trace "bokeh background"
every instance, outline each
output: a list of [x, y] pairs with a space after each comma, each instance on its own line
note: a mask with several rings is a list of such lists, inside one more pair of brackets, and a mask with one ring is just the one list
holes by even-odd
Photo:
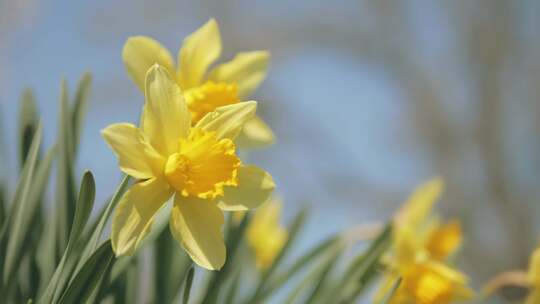
[[436, 175], [444, 177], [447, 187], [440, 209], [445, 216], [461, 218], [466, 232], [466, 242], [462, 252], [461, 264], [477, 287], [500, 271], [527, 267], [529, 253], [539, 241], [540, 225], [540, 2], [533, 0], [508, 1], [504, 0], [401, 1], [379, 0], [338, 1], [184, 1], [162, 0], [104, 1], [0, 0], [0, 87], [1, 127], [6, 135], [1, 170], [5, 177], [17, 173], [15, 139], [20, 94], [26, 86], [34, 90], [43, 119], [47, 147], [52, 145], [55, 137], [60, 78], [65, 77], [73, 89], [85, 70], [94, 74], [93, 88], [78, 161], [78, 169], [90, 168], [96, 175], [98, 202], [103, 202], [115, 188], [120, 176], [115, 159], [100, 137], [99, 130], [113, 122], [136, 121], [143, 101], [141, 94], [127, 77], [121, 59], [121, 49], [126, 39], [133, 35], [149, 35], [162, 42], [175, 56], [183, 38], [213, 16], [220, 23], [224, 46], [224, 59], [230, 59], [238, 51], [268, 49], [272, 54], [271, 69], [267, 79], [255, 95], [261, 114], [274, 129], [278, 140], [271, 148], [250, 153], [249, 158], [272, 172], [278, 184], [278, 194], [284, 198], [286, 220], [305, 203], [313, 207], [302, 245], [311, 244], [334, 232], [360, 225], [388, 220], [416, 185]]

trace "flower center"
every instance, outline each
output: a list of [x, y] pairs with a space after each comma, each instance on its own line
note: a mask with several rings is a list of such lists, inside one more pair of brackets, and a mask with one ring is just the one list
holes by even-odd
[[432, 231], [428, 239], [427, 243], [426, 248], [433, 258], [440, 260], [444, 260], [456, 250], [459, 246], [461, 242], [462, 236], [461, 229], [459, 223], [454, 221], [443, 225], [439, 227]]
[[201, 119], [208, 113], [215, 110], [218, 107], [233, 104], [240, 102], [238, 95], [238, 89], [235, 83], [231, 84], [220, 82], [208, 81], [201, 85], [190, 89], [183, 93], [192, 116], [192, 120], [194, 124]]
[[236, 186], [238, 181], [237, 174], [237, 170], [241, 163], [239, 158], [235, 155], [235, 144], [229, 139], [217, 139], [215, 132], [208, 132], [198, 129], [192, 129], [188, 138], [181, 139], [178, 152], [174, 153], [168, 157], [164, 171], [165, 176], [170, 185], [176, 189], [182, 196], [196, 196], [202, 198], [208, 198], [212, 199], [223, 195], [223, 186]]
[[451, 303], [454, 287], [450, 280], [436, 273], [429, 269], [426, 269], [420, 266], [417, 274], [411, 278], [405, 278], [403, 285], [404, 288], [408, 289], [415, 299], [420, 304], [436, 304]]

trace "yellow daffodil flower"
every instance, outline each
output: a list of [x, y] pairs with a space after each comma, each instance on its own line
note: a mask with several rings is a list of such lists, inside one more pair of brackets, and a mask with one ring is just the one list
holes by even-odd
[[288, 235], [287, 231], [280, 223], [280, 217], [282, 206], [281, 202], [276, 199], [272, 199], [257, 209], [247, 229], [247, 240], [255, 255], [256, 263], [257, 267], [262, 270], [270, 266], [281, 250], [287, 239]]
[[529, 269], [527, 274], [528, 284], [531, 290], [525, 302], [527, 304], [533, 304], [540, 303], [540, 246], [533, 253], [530, 259]]
[[513, 287], [528, 288], [530, 292], [524, 302], [526, 304], [535, 304], [540, 303], [540, 246], [533, 251], [533, 252], [530, 258], [529, 267], [527, 271], [521, 270], [510, 271], [499, 274], [492, 279], [484, 286], [483, 290], [484, 296], [489, 296], [501, 288], [511, 286]]
[[[208, 113], [221, 106], [236, 104], [244, 100], [256, 89], [266, 76], [270, 54], [266, 51], [256, 51], [239, 53], [230, 61], [219, 65], [210, 70], [210, 66], [220, 57], [222, 48], [219, 28], [216, 20], [212, 19], [185, 39], [178, 53], [178, 69], [168, 50], [155, 40], [144, 36], [137, 36], [129, 38], [123, 48], [123, 60], [129, 75], [139, 88], [144, 91], [144, 83], [146, 72], [153, 64], [157, 63], [166, 69], [181, 89], [192, 116], [192, 123], [196, 123]], [[246, 122], [237, 142], [242, 148], [254, 148], [264, 146], [274, 141], [274, 136], [271, 130], [262, 119], [255, 116]]]
[[529, 293], [524, 302], [526, 304], [535, 304], [540, 303], [540, 246], [533, 251], [533, 252], [530, 258], [529, 267], [527, 271], [523, 270], [507, 271], [499, 274], [492, 279], [484, 286], [483, 291], [484, 296], [489, 296], [498, 290], [504, 287], [512, 287], [529, 288]]
[[431, 211], [435, 203], [439, 198], [443, 188], [443, 182], [439, 179], [435, 179], [422, 185], [414, 192], [398, 215], [395, 220], [391, 253], [385, 260], [389, 270], [375, 298], [380, 299], [389, 292], [398, 278], [402, 279], [401, 283], [390, 303], [397, 304], [445, 304], [471, 298], [473, 293], [467, 286], [467, 277], [447, 265], [448, 258], [460, 247], [462, 237], [460, 225], [456, 220], [442, 225], [436, 217], [431, 216]]
[[131, 255], [149, 231], [155, 214], [173, 196], [174, 202], [169, 222], [171, 233], [196, 263], [207, 269], [220, 269], [225, 262], [226, 252], [221, 227], [224, 222], [223, 211], [235, 211], [251, 209], [266, 201], [275, 187], [272, 177], [265, 171], [253, 165], [244, 165], [236, 154], [235, 139], [246, 122], [252, 118], [256, 109], [256, 102], [250, 101], [217, 108], [205, 116], [192, 126], [191, 116], [180, 89], [170, 76], [168, 70], [156, 64], [148, 71], [145, 81], [145, 100], [140, 127], [127, 123], [112, 124], [102, 131], [103, 136], [118, 158], [120, 169], [138, 181], [123, 195], [113, 217], [111, 237], [116, 256]]

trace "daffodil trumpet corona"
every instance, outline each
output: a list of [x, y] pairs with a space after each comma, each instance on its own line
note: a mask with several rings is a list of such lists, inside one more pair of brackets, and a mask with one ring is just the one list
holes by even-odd
[[443, 181], [437, 178], [420, 186], [411, 196], [394, 221], [393, 239], [390, 252], [383, 258], [388, 269], [376, 295], [376, 300], [382, 299], [391, 289], [396, 281], [401, 277], [401, 282], [390, 302], [394, 304], [447, 304], [462, 300], [470, 299], [474, 294], [468, 286], [468, 278], [462, 273], [452, 268], [449, 264], [449, 259], [460, 246], [462, 241], [460, 224], [456, 221], [441, 223], [439, 219], [431, 214], [431, 210], [441, 194], [443, 187]]
[[[144, 36], [137, 36], [129, 38], [123, 48], [123, 59], [128, 75], [143, 92], [146, 72], [153, 64], [157, 63], [169, 72], [173, 81], [177, 83], [182, 91], [192, 118], [192, 123], [196, 124], [208, 113], [221, 106], [236, 104], [246, 99], [259, 85], [266, 77], [270, 55], [267, 51], [255, 51], [238, 53], [232, 60], [211, 68], [212, 64], [220, 57], [222, 49], [219, 27], [216, 20], [212, 19], [185, 39], [178, 53], [178, 67], [167, 49], [154, 39]], [[242, 148], [256, 148], [266, 146], [274, 141], [273, 133], [263, 120], [254, 115], [246, 123], [237, 140], [237, 144]]]
[[113, 216], [111, 238], [114, 251], [117, 256], [133, 254], [142, 240], [149, 233], [155, 214], [172, 198], [173, 204], [169, 223], [171, 233], [195, 262], [205, 268], [214, 270], [222, 268], [226, 258], [226, 250], [221, 229], [224, 222], [223, 211], [237, 211], [255, 208], [269, 198], [275, 186], [270, 174], [256, 166], [243, 164], [236, 152], [236, 140], [246, 123], [254, 117], [257, 103], [253, 101], [244, 102], [218, 107], [207, 113], [194, 124], [182, 91], [167, 68], [155, 64], [147, 72], [144, 83], [145, 101], [139, 127], [128, 123], [121, 123], [110, 125], [102, 131], [104, 138], [118, 158], [120, 170], [138, 180], [123, 196]]

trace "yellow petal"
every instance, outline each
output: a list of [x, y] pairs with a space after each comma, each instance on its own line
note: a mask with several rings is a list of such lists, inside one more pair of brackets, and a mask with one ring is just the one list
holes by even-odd
[[434, 178], [418, 187], [405, 204], [403, 208], [398, 215], [397, 221], [399, 226], [403, 225], [417, 227], [423, 222], [424, 222], [431, 211], [435, 202], [439, 199], [444, 187], [443, 181], [439, 178]]
[[459, 248], [462, 242], [462, 234], [460, 222], [455, 220], [448, 223], [439, 226], [431, 232], [428, 238], [427, 245], [427, 249], [433, 258], [440, 260], [443, 260], [447, 258]]
[[274, 198], [261, 205], [254, 213], [250, 226], [256, 226], [258, 225], [268, 227], [278, 227], [281, 213], [282, 209], [282, 201]]
[[236, 142], [239, 148], [246, 149], [252, 149], [261, 148], [269, 145], [275, 142], [275, 138], [274, 134], [269, 126], [259, 117], [255, 116], [255, 117], [246, 122], [242, 131], [237, 138]]
[[217, 82], [236, 83], [238, 87], [238, 94], [241, 99], [244, 99], [252, 94], [259, 85], [265, 78], [267, 73], [270, 56], [269, 52], [265, 51], [255, 51], [251, 52], [238, 53], [231, 61], [220, 65], [213, 69], [208, 78]]
[[467, 286], [469, 279], [467, 275], [441, 262], [431, 259], [422, 264], [427, 268], [431, 271], [443, 277], [457, 285]]
[[153, 178], [145, 181], [139, 182], [132, 186], [123, 196], [115, 212], [112, 223], [111, 236], [113, 249], [116, 256], [129, 255], [133, 254], [141, 241], [149, 232], [154, 216], [159, 209], [171, 196], [173, 192], [166, 182], [160, 179]]
[[207, 114], [197, 123], [195, 127], [207, 131], [215, 131], [218, 139], [226, 138], [235, 139], [242, 130], [247, 121], [254, 117], [256, 110], [257, 102], [253, 101], [248, 101], [231, 105], [220, 107], [214, 111]]
[[246, 166], [241, 166], [238, 170], [238, 186], [224, 186], [224, 195], [220, 200], [218, 205], [222, 210], [233, 211], [246, 210], [255, 208], [268, 200], [276, 186], [271, 175], [262, 169], [252, 165], [248, 165]]
[[220, 56], [222, 47], [218, 24], [213, 18], [185, 39], [178, 55], [179, 68], [178, 72], [179, 82], [183, 90], [186, 90], [202, 83], [206, 72], [209, 66]]
[[540, 248], [537, 248], [533, 253], [530, 259], [529, 267], [528, 272], [528, 276], [531, 283], [535, 285], [540, 286]]
[[103, 137], [118, 158], [120, 169], [125, 173], [136, 178], [142, 179], [146, 179], [161, 175], [165, 160], [148, 142], [142, 132], [134, 125], [127, 123], [120, 123], [111, 125], [101, 131]]
[[209, 270], [219, 270], [224, 265], [226, 257], [226, 250], [222, 233], [221, 228], [224, 222], [224, 217], [222, 212], [213, 202], [203, 199], [182, 196], [177, 194], [175, 198], [174, 206], [171, 214], [170, 227], [171, 232], [176, 240], [180, 243], [196, 264]]
[[405, 272], [409, 268], [410, 264], [414, 262], [418, 253], [422, 251], [421, 243], [416, 236], [414, 230], [410, 227], [405, 226], [398, 229], [394, 230], [393, 237], [393, 245], [395, 252], [395, 258], [397, 266], [401, 268], [401, 272]]
[[162, 154], [168, 156], [178, 149], [179, 140], [186, 137], [189, 132], [190, 124], [190, 114], [182, 96], [180, 89], [176, 83], [171, 79], [169, 74], [166, 69], [158, 65], [154, 65], [147, 73], [145, 89], [146, 102], [145, 102], [142, 127], [144, 132], [148, 137], [155, 148]]
[[474, 293], [471, 289], [467, 287], [467, 277], [463, 274], [441, 263], [434, 261], [428, 261], [417, 265], [414, 273], [405, 274], [403, 282], [403, 288], [409, 292], [418, 303], [433, 304], [452, 303], [456, 301], [468, 300], [473, 297]]
[[122, 55], [125, 67], [130, 77], [144, 93], [144, 87], [146, 74], [150, 67], [157, 63], [166, 69], [173, 75], [175, 72], [174, 61], [168, 50], [155, 40], [151, 38], [143, 36], [137, 36], [133, 37], [130, 37], [126, 42], [123, 49]]

